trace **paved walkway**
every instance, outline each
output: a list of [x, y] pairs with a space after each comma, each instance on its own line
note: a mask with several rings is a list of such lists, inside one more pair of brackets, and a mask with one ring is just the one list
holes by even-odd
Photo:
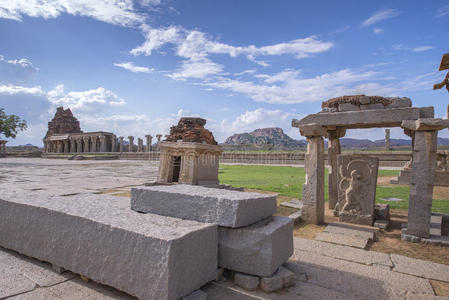
[[[429, 299], [449, 299], [435, 296], [430, 280], [435, 280], [449, 284], [449, 266], [413, 259], [398, 255], [392, 255], [314, 240], [294, 238], [295, 251], [289, 262], [285, 266], [296, 274], [297, 281], [294, 287], [276, 293], [266, 294], [259, 291], [247, 292], [227, 281], [215, 281], [202, 288], [207, 294], [210, 300], [227, 299], [231, 300], [280, 299], [400, 299], [408, 300]], [[89, 193], [101, 191], [111, 193], [129, 190], [130, 186], [139, 185], [155, 179], [157, 168], [154, 164], [146, 161], [76, 161], [8, 158], [0, 160], [0, 191], [20, 188], [25, 189], [43, 189], [54, 195], [61, 195], [73, 193]], [[53, 271], [50, 265], [5, 249], [0, 248], [0, 299], [135, 299], [115, 289], [92, 282], [84, 282], [78, 275], [67, 272], [60, 274]]]

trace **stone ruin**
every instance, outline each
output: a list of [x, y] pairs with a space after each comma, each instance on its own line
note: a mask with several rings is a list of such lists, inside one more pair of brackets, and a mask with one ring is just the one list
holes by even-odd
[[170, 130], [170, 134], [165, 141], [159, 143], [160, 159], [158, 182], [165, 183], [181, 183], [199, 185], [217, 186], [219, 184], [218, 177], [218, 172], [219, 158], [223, 150], [221, 146], [218, 146], [211, 132], [204, 128], [206, 120], [199, 118], [181, 118], [177, 126], [172, 126]]
[[[357, 95], [339, 97], [323, 102], [321, 112], [309, 115], [300, 120], [292, 119], [292, 126], [299, 128], [301, 135], [305, 136], [308, 142], [308, 147], [305, 164], [306, 178], [303, 190], [303, 197], [302, 220], [311, 223], [320, 224], [324, 222], [324, 137], [328, 138], [328, 152], [329, 176], [328, 181], [329, 209], [336, 210], [339, 215], [344, 206], [336, 205], [339, 201], [339, 188], [348, 191], [350, 184], [344, 184], [348, 187], [339, 186], [338, 158], [341, 153], [339, 138], [343, 137], [348, 129], [394, 127], [401, 127], [407, 135], [412, 138], [412, 149], [413, 155], [411, 167], [408, 221], [402, 233], [402, 239], [414, 241], [428, 240], [432, 238], [430, 232], [432, 213], [432, 198], [435, 174], [435, 169], [437, 165], [437, 135], [438, 131], [449, 127], [449, 119], [434, 119], [434, 107], [413, 107], [409, 98]], [[363, 199], [345, 195], [345, 201], [358, 201], [358, 206], [362, 204]], [[361, 176], [354, 173], [356, 179]], [[349, 173], [345, 171], [345, 177]], [[351, 176], [348, 182], [353, 180]]]
[[54, 117], [48, 124], [48, 130], [45, 136], [47, 138], [55, 134], [78, 133], [82, 133], [80, 126], [80, 122], [74, 117], [70, 109], [65, 109], [61, 106], [62, 107], [58, 107]]

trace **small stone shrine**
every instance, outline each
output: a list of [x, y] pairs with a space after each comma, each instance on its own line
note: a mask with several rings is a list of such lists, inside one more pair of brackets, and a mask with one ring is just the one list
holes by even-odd
[[335, 208], [335, 213], [339, 216], [339, 220], [343, 222], [372, 226], [374, 221], [374, 214], [376, 187], [379, 159], [374, 157], [363, 157], [355, 155], [338, 155], [337, 161], [338, 171], [337, 179], [338, 201]]
[[432, 212], [432, 199], [436, 164], [437, 166], [437, 137], [438, 131], [449, 127], [449, 120], [434, 118], [434, 107], [412, 107], [412, 101], [408, 98], [354, 95], [334, 98], [322, 103], [322, 111], [318, 113], [309, 115], [300, 120], [292, 119], [292, 126], [299, 128], [301, 135], [307, 138], [308, 144], [305, 167], [306, 178], [303, 190], [303, 198], [302, 219], [307, 222], [321, 225], [324, 221], [324, 142], [323, 137], [327, 137], [329, 141], [328, 145], [329, 183], [328, 189], [329, 195], [329, 209], [335, 209], [338, 201], [338, 182], [337, 157], [341, 153], [339, 138], [343, 137], [348, 129], [401, 127], [406, 135], [412, 137], [412, 148], [413, 155], [411, 167], [408, 222], [402, 233], [402, 238], [406, 240], [417, 241], [430, 238], [430, 232]]
[[214, 186], [219, 184], [218, 177], [218, 170], [219, 158], [222, 152], [222, 147], [217, 144], [211, 132], [204, 128], [206, 120], [199, 118], [181, 118], [177, 126], [172, 126], [170, 130], [170, 134], [165, 141], [159, 143], [160, 159], [158, 182], [165, 183], [177, 182], [186, 184]]

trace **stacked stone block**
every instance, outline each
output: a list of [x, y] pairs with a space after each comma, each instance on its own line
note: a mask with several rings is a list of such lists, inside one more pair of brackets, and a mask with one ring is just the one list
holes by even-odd
[[[283, 281], [274, 288], [270, 280], [293, 253], [293, 220], [287, 217], [273, 216], [276, 211], [276, 196], [235, 191], [198, 186], [177, 184], [178, 185], [162, 185], [131, 189], [131, 208], [139, 212], [156, 214], [209, 223], [218, 224], [218, 266], [235, 272], [235, 282], [239, 285], [250, 290], [261, 287], [264, 291], [271, 292], [285, 287]], [[276, 277], [285, 278], [293, 274], [283, 274]]]

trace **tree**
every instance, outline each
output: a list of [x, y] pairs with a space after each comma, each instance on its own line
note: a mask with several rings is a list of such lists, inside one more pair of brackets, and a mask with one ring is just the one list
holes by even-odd
[[22, 131], [27, 129], [27, 125], [26, 121], [21, 119], [19, 116], [13, 115], [8, 115], [5, 113], [3, 108], [0, 108], [0, 134], [2, 134], [7, 138], [11, 137], [12, 138], [16, 138], [18, 131]]

